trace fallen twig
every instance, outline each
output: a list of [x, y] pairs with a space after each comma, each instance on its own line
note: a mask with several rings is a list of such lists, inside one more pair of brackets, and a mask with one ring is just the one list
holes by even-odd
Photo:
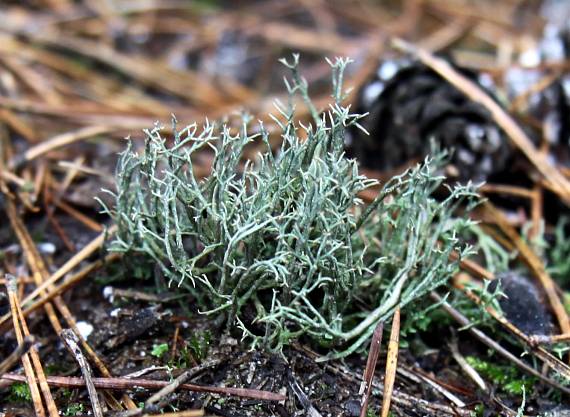
[[180, 375], [173, 381], [168, 385], [161, 389], [150, 397], [145, 401], [145, 409], [153, 405], [158, 402], [172, 393], [188, 380], [190, 379], [193, 374], [192, 370], [188, 370]]
[[[271, 392], [252, 389], [225, 387], [204, 386], [187, 383], [180, 385], [179, 389], [197, 392], [204, 392], [227, 395], [269, 401], [284, 401], [287, 396]], [[125, 390], [137, 388], [142, 388], [154, 390], [163, 388], [171, 383], [170, 381], [160, 381], [145, 379], [136, 379], [111, 377], [107, 378], [94, 377], [92, 380], [95, 387], [103, 389]], [[73, 388], [74, 387], [84, 387], [85, 385], [83, 378], [75, 377], [49, 376], [46, 383], [53, 386]], [[5, 374], [0, 380], [16, 382], [21, 382], [25, 381], [25, 377], [18, 374]]]

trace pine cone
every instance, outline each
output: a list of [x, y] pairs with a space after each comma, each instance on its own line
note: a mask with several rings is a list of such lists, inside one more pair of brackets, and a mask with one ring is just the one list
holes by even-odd
[[[386, 61], [380, 67], [374, 79], [364, 86], [360, 93], [358, 113], [370, 112], [361, 123], [371, 136], [356, 130], [351, 131], [347, 145], [347, 154], [358, 159], [364, 167], [380, 170], [393, 169], [414, 158], [422, 158], [431, 151], [431, 137], [444, 148], [454, 148], [454, 152], [451, 161], [456, 170], [458, 179], [462, 181], [472, 180], [476, 182], [487, 180], [492, 175], [503, 170], [509, 158], [511, 149], [486, 109], [472, 101], [432, 70], [417, 62]], [[463, 74], [476, 81], [475, 74], [461, 69]]]

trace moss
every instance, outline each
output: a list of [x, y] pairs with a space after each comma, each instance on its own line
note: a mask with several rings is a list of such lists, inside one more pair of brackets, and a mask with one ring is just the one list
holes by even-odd
[[492, 381], [496, 385], [498, 389], [504, 393], [522, 397], [523, 393], [532, 394], [535, 384], [539, 381], [535, 377], [524, 375], [514, 366], [496, 364], [473, 356], [466, 357], [468, 363], [484, 377]]

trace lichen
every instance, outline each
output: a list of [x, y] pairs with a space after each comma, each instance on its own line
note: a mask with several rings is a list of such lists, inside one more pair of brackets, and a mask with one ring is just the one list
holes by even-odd
[[[292, 79], [285, 82], [291, 98], [287, 105], [275, 103], [279, 115], [273, 118], [281, 133], [282, 145], [276, 153], [271, 150], [268, 130], [260, 122], [255, 133], [251, 133], [250, 117], [245, 116], [239, 131], [206, 122], [201, 128], [195, 123], [181, 130], [173, 123], [173, 140], [162, 137], [160, 126], [147, 131], [144, 152], [136, 154], [131, 144], [121, 155], [116, 177], [115, 208], [107, 209], [119, 227], [109, 250], [144, 256], [152, 261], [172, 283], [189, 291], [205, 314], [223, 316], [228, 325], [240, 328], [253, 347], [260, 345], [275, 352], [301, 335], [343, 351], [335, 356], [346, 355], [363, 345], [379, 321], [387, 319], [399, 304], [403, 309], [445, 282], [457, 270], [458, 262], [450, 260], [451, 251], [456, 251], [461, 259], [471, 250], [456, 237], [470, 221], [455, 214], [463, 201], [477, 196], [471, 185], [442, 186], [444, 178], [435, 174], [446, 155], [442, 152], [386, 183], [373, 203], [364, 208], [358, 193], [378, 184], [359, 173], [357, 162], [345, 158], [343, 148], [345, 129], [358, 123], [363, 116], [350, 113], [350, 107], [344, 106], [343, 75], [348, 59], [336, 59], [332, 64], [333, 101], [327, 112], [319, 113], [310, 101], [307, 84], [297, 71], [298, 56], [292, 62], [282, 61], [292, 70]], [[194, 175], [192, 157], [207, 148], [215, 153], [211, 174], [202, 181]], [[313, 118], [312, 124], [304, 125], [296, 119], [293, 97], [300, 94]], [[243, 160], [243, 149], [255, 139], [267, 145], [255, 160]], [[447, 195], [438, 200], [434, 196], [435, 190], [444, 188]]]

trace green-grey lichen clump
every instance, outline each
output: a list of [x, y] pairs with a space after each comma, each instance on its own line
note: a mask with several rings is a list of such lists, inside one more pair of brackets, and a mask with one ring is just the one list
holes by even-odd
[[[110, 250], [132, 254], [142, 254], [153, 261], [171, 281], [188, 290], [205, 313], [224, 317], [229, 325], [238, 326], [252, 345], [278, 351], [293, 339], [306, 336], [342, 351], [338, 356], [353, 352], [366, 341], [379, 321], [389, 318], [397, 304], [403, 308], [445, 282], [458, 268], [448, 257], [453, 249], [462, 257], [470, 250], [455, 237], [469, 221], [452, 217], [463, 199], [476, 196], [471, 186], [449, 188], [448, 197], [438, 202], [432, 195], [444, 180], [434, 172], [441, 163], [441, 155], [389, 181], [372, 204], [363, 209], [358, 193], [378, 183], [359, 174], [356, 162], [344, 157], [343, 146], [346, 127], [357, 124], [362, 115], [352, 114], [341, 104], [345, 96], [342, 86], [343, 72], [349, 60], [337, 59], [331, 65], [334, 103], [321, 116], [310, 102], [305, 81], [297, 72], [297, 55], [292, 63], [282, 62], [292, 70], [292, 79], [285, 82], [291, 98], [287, 106], [275, 103], [280, 116], [272, 118], [281, 130], [282, 144], [275, 156], [269, 145], [269, 135], [261, 122], [256, 134], [249, 133], [249, 119], [245, 117], [240, 132], [206, 123], [201, 129], [195, 124], [174, 132], [171, 145], [161, 136], [159, 127], [146, 131], [145, 151], [137, 155], [130, 146], [122, 153], [117, 171], [116, 206], [111, 212], [119, 228]], [[202, 180], [195, 178], [191, 156], [209, 146], [215, 154], [211, 175]], [[297, 94], [302, 97], [313, 118], [313, 124], [306, 126], [296, 120], [293, 99]], [[242, 161], [244, 146], [257, 139], [265, 142], [266, 148], [254, 161]]]

